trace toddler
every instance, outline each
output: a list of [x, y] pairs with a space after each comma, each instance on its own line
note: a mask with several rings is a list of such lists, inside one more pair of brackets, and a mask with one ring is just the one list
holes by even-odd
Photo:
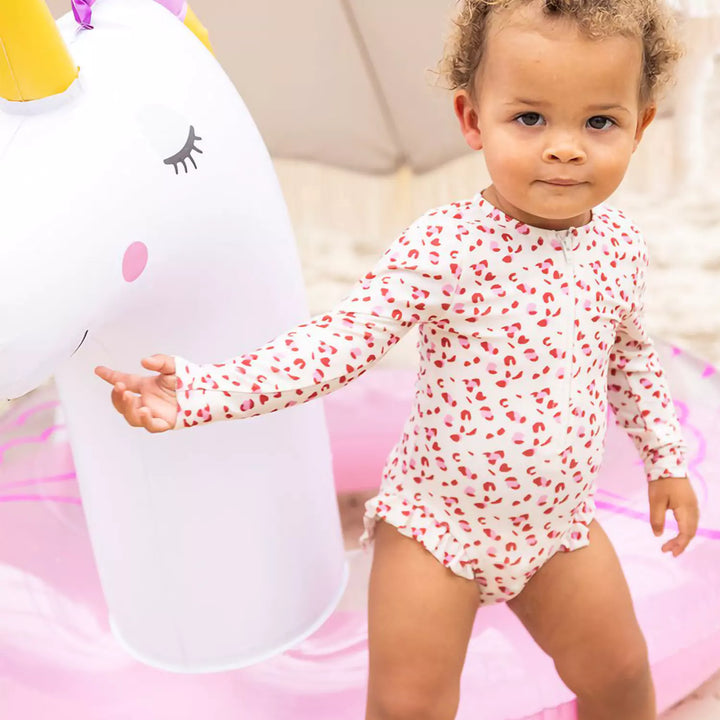
[[247, 354], [216, 364], [198, 365], [179, 357], [156, 355], [142, 361], [156, 375], [140, 377], [99, 367], [96, 374], [113, 385], [112, 402], [130, 424], [155, 432], [276, 411], [335, 391], [366, 371], [416, 323], [419, 327], [420, 365], [412, 411], [386, 464], [379, 493], [366, 504], [364, 546], [375, 543], [369, 589], [369, 678], [366, 720], [451, 720], [458, 708], [460, 676], [477, 606], [506, 601], [544, 651], [551, 656], [562, 679], [576, 695], [579, 720], [650, 720], [657, 716], [646, 648], [617, 556], [595, 516], [594, 490], [603, 449], [608, 402], [645, 461], [652, 528], [660, 536], [668, 508], [674, 512], [680, 533], [662, 546], [663, 552], [682, 553], [696, 532], [699, 508], [686, 471], [683, 440], [661, 367], [642, 320], [648, 254], [643, 236], [621, 212], [602, 204], [620, 184], [632, 155], [655, 114], [655, 100], [679, 54], [671, 29], [669, 11], [660, 0], [463, 0], [445, 60], [461, 130], [472, 149], [483, 150], [493, 184], [473, 198], [430, 210], [404, 232], [338, 306]]

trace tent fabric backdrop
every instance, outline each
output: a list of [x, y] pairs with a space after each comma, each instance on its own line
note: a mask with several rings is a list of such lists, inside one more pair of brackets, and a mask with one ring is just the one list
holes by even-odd
[[211, 0], [196, 0], [191, 4], [208, 28], [218, 56], [244, 98], [274, 157], [312, 159], [328, 164], [371, 173], [388, 173], [407, 163], [415, 172], [424, 172], [467, 152], [463, 140], [454, 130], [455, 120], [447, 112], [447, 91], [437, 85], [432, 72], [443, 52], [443, 35], [449, 27], [455, 0], [314, 0], [226, 4]]
[[[244, 98], [273, 157], [311, 160], [368, 173], [389, 173], [406, 164], [416, 173], [426, 172], [467, 152], [449, 107], [449, 93], [435, 73], [457, 0], [319, 0], [225, 3], [214, 0], [193, 0], [190, 4], [207, 28], [218, 58]], [[674, 5], [685, 15], [706, 18], [720, 16], [719, 0], [674, 0]], [[55, 17], [68, 11], [70, 0], [48, 0]]]

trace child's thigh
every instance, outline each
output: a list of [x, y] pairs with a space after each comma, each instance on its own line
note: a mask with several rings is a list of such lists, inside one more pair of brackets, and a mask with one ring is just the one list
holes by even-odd
[[574, 691], [593, 681], [602, 682], [603, 667], [610, 673], [633, 672], [646, 666], [646, 645], [635, 614], [629, 589], [617, 556], [608, 537], [597, 521], [590, 524], [589, 546], [570, 552], [558, 552], [533, 576], [521, 593], [508, 603], [542, 649], [552, 657], [560, 674]]
[[[438, 703], [442, 708], [457, 702], [460, 677], [480, 596], [476, 582], [455, 575], [434, 557], [416, 540], [403, 536], [392, 526], [382, 521], [376, 525], [374, 552], [368, 594], [369, 676], [368, 699], [369, 718], [373, 708], [413, 715], [413, 706], [428, 710], [428, 704]], [[446, 717], [439, 707], [437, 717]]]

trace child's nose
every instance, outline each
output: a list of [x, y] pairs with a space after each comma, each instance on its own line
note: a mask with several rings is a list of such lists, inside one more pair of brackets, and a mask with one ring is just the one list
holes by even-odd
[[573, 163], [577, 164], [585, 162], [587, 158], [585, 151], [579, 142], [572, 136], [568, 135], [565, 135], [554, 138], [545, 148], [543, 154], [543, 159], [547, 162], [552, 162]]

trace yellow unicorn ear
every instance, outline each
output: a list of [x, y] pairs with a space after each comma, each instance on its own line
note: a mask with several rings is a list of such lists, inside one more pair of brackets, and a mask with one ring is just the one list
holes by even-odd
[[44, 0], [0, 0], [0, 97], [13, 101], [26, 101], [39, 99], [64, 92], [77, 77], [78, 71]]
[[184, 23], [198, 38], [208, 49], [213, 55], [214, 52], [209, 39], [209, 34], [207, 30], [200, 21], [193, 11], [191, 7], [187, 5], [186, 13]]

